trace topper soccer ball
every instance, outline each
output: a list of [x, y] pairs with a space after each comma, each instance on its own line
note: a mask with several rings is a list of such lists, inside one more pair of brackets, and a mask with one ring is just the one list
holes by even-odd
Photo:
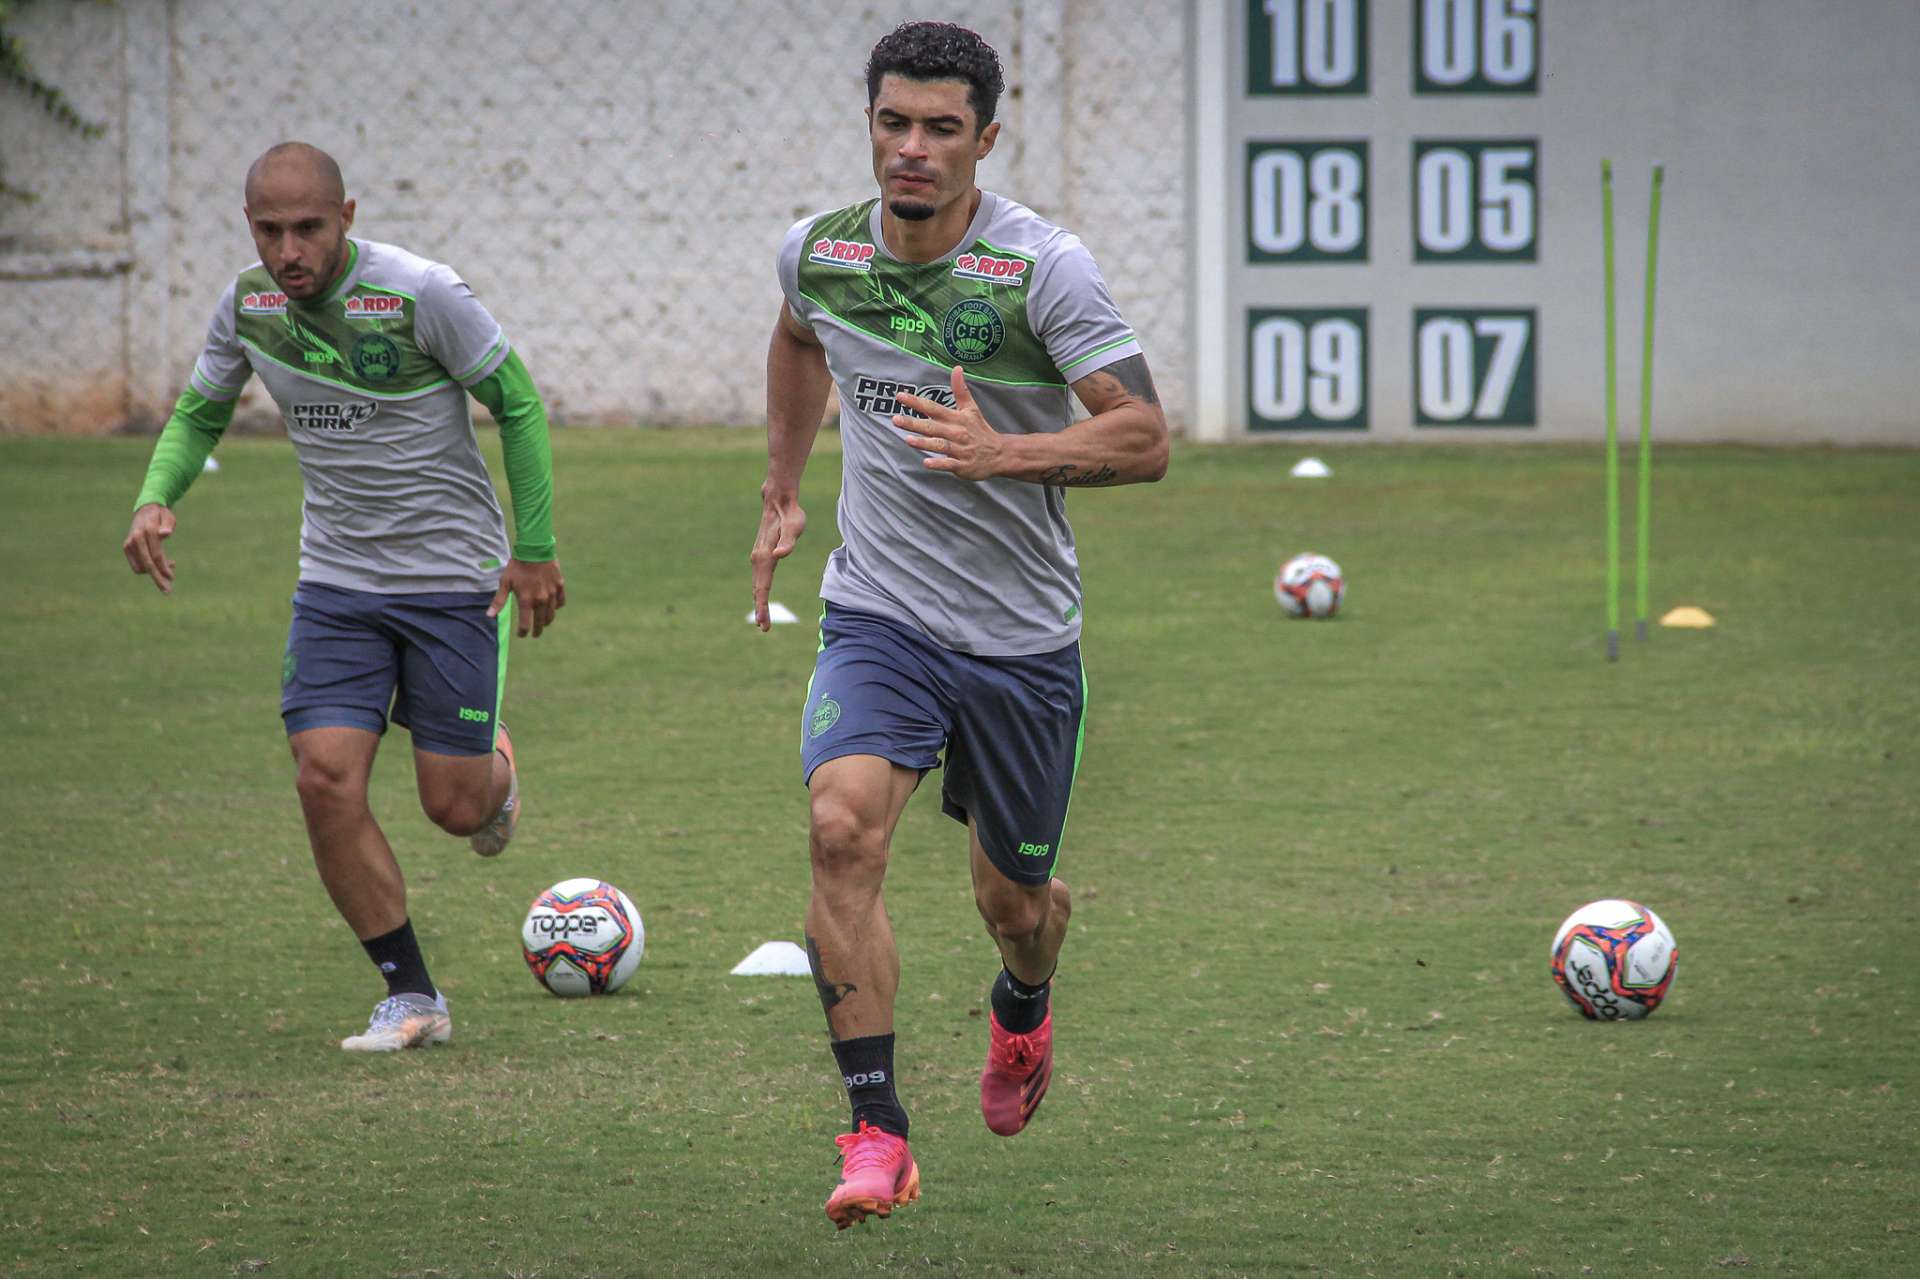
[[1551, 975], [1564, 994], [1587, 1019], [1608, 1021], [1644, 1019], [1662, 1003], [1677, 973], [1677, 945], [1671, 931], [1648, 907], [1628, 900], [1608, 899], [1590, 903], [1571, 914], [1556, 933], [1551, 952]]
[[1338, 564], [1324, 555], [1305, 553], [1288, 560], [1275, 579], [1274, 589], [1277, 600], [1288, 614], [1294, 618], [1321, 619], [1333, 617], [1344, 600], [1345, 588], [1343, 574]]
[[593, 878], [573, 878], [556, 884], [535, 898], [522, 927], [523, 957], [537, 980], [555, 995], [570, 997], [610, 993], [620, 988], [638, 968], [644, 949], [644, 929], [639, 912], [630, 899], [616, 887]]

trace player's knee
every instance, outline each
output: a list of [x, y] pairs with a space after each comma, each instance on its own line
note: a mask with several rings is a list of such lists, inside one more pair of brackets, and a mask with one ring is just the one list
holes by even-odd
[[419, 797], [423, 811], [432, 823], [447, 833], [460, 836], [471, 835], [485, 825], [492, 814], [486, 811], [486, 804], [484, 795], [466, 793], [454, 787], [423, 789]]
[[319, 815], [363, 808], [367, 802], [364, 782], [354, 769], [320, 758], [309, 757], [298, 760], [296, 776], [296, 787], [304, 812]]
[[1021, 885], [1002, 881], [983, 885], [976, 889], [976, 905], [989, 930], [1000, 938], [1012, 941], [1023, 941], [1037, 936], [1048, 922], [1052, 907], [1051, 885]]
[[815, 874], [824, 878], [875, 879], [885, 872], [886, 850], [880, 822], [871, 820], [854, 807], [829, 794], [815, 796], [811, 808], [810, 851]]

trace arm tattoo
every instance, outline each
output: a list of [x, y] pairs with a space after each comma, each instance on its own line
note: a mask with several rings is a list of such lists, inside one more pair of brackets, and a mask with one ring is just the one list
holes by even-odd
[[1103, 463], [1094, 468], [1083, 467], [1073, 464], [1063, 464], [1050, 468], [1041, 474], [1040, 481], [1043, 485], [1064, 487], [1075, 486], [1104, 486], [1112, 483], [1117, 475], [1115, 468]]
[[1125, 391], [1148, 404], [1158, 405], [1160, 401], [1144, 356], [1137, 355], [1114, 362], [1099, 371], [1112, 376]]
[[[1119, 407], [1111, 401], [1123, 394], [1149, 405], [1158, 406], [1160, 402], [1144, 356], [1136, 355], [1116, 361], [1088, 376], [1074, 388], [1090, 412], [1100, 412]], [[1040, 475], [1042, 485], [1061, 487], [1094, 487], [1112, 485], [1120, 475], [1112, 465], [1102, 462], [1091, 465], [1064, 463], [1049, 468]]]
[[[832, 1009], [847, 996], [858, 991], [858, 987], [850, 983], [835, 983], [824, 974], [823, 960], [817, 941], [810, 934], [805, 936], [806, 948], [809, 964], [824, 1011], [830, 1015]], [[832, 1037], [831, 1023], [828, 1034]]]

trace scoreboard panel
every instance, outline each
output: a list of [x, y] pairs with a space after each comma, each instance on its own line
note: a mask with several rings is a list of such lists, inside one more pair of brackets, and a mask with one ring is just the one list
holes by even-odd
[[1194, 0], [1198, 143], [1194, 181], [1202, 219], [1195, 237], [1197, 418], [1222, 438], [1314, 432], [1361, 432], [1408, 437], [1433, 429], [1535, 429], [1541, 421], [1541, 267], [1546, 266], [1540, 0], [1240, 0], [1238, 7]]

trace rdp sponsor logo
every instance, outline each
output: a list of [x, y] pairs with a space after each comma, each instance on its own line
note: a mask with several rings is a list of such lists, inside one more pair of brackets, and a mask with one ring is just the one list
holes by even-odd
[[566, 940], [577, 936], [591, 938], [598, 935], [602, 920], [597, 913], [539, 913], [529, 918], [527, 925], [534, 933], [551, 940]]
[[897, 396], [903, 394], [912, 395], [950, 407], [956, 407], [956, 400], [950, 386], [942, 384], [919, 386], [910, 383], [864, 377], [857, 378], [855, 400], [859, 411], [885, 415], [901, 414], [913, 417], [924, 417], [920, 412], [898, 402]]
[[331, 433], [352, 433], [358, 425], [371, 419], [378, 412], [378, 404], [367, 401], [296, 403], [288, 408], [288, 417], [294, 425], [307, 430]]
[[818, 264], [864, 272], [871, 270], [871, 260], [875, 252], [875, 246], [870, 243], [848, 241], [830, 238], [820, 238], [813, 243], [809, 260]]
[[956, 260], [952, 275], [956, 277], [994, 282], [1012, 287], [1022, 287], [1024, 275], [1030, 264], [1027, 260], [1001, 258], [983, 254], [963, 253]]
[[349, 297], [343, 302], [344, 313], [347, 319], [399, 319], [404, 317], [405, 299], [395, 296], [370, 295]]
[[273, 292], [269, 293], [251, 292], [241, 297], [240, 308], [244, 314], [284, 314], [287, 303], [287, 295], [283, 292]]

